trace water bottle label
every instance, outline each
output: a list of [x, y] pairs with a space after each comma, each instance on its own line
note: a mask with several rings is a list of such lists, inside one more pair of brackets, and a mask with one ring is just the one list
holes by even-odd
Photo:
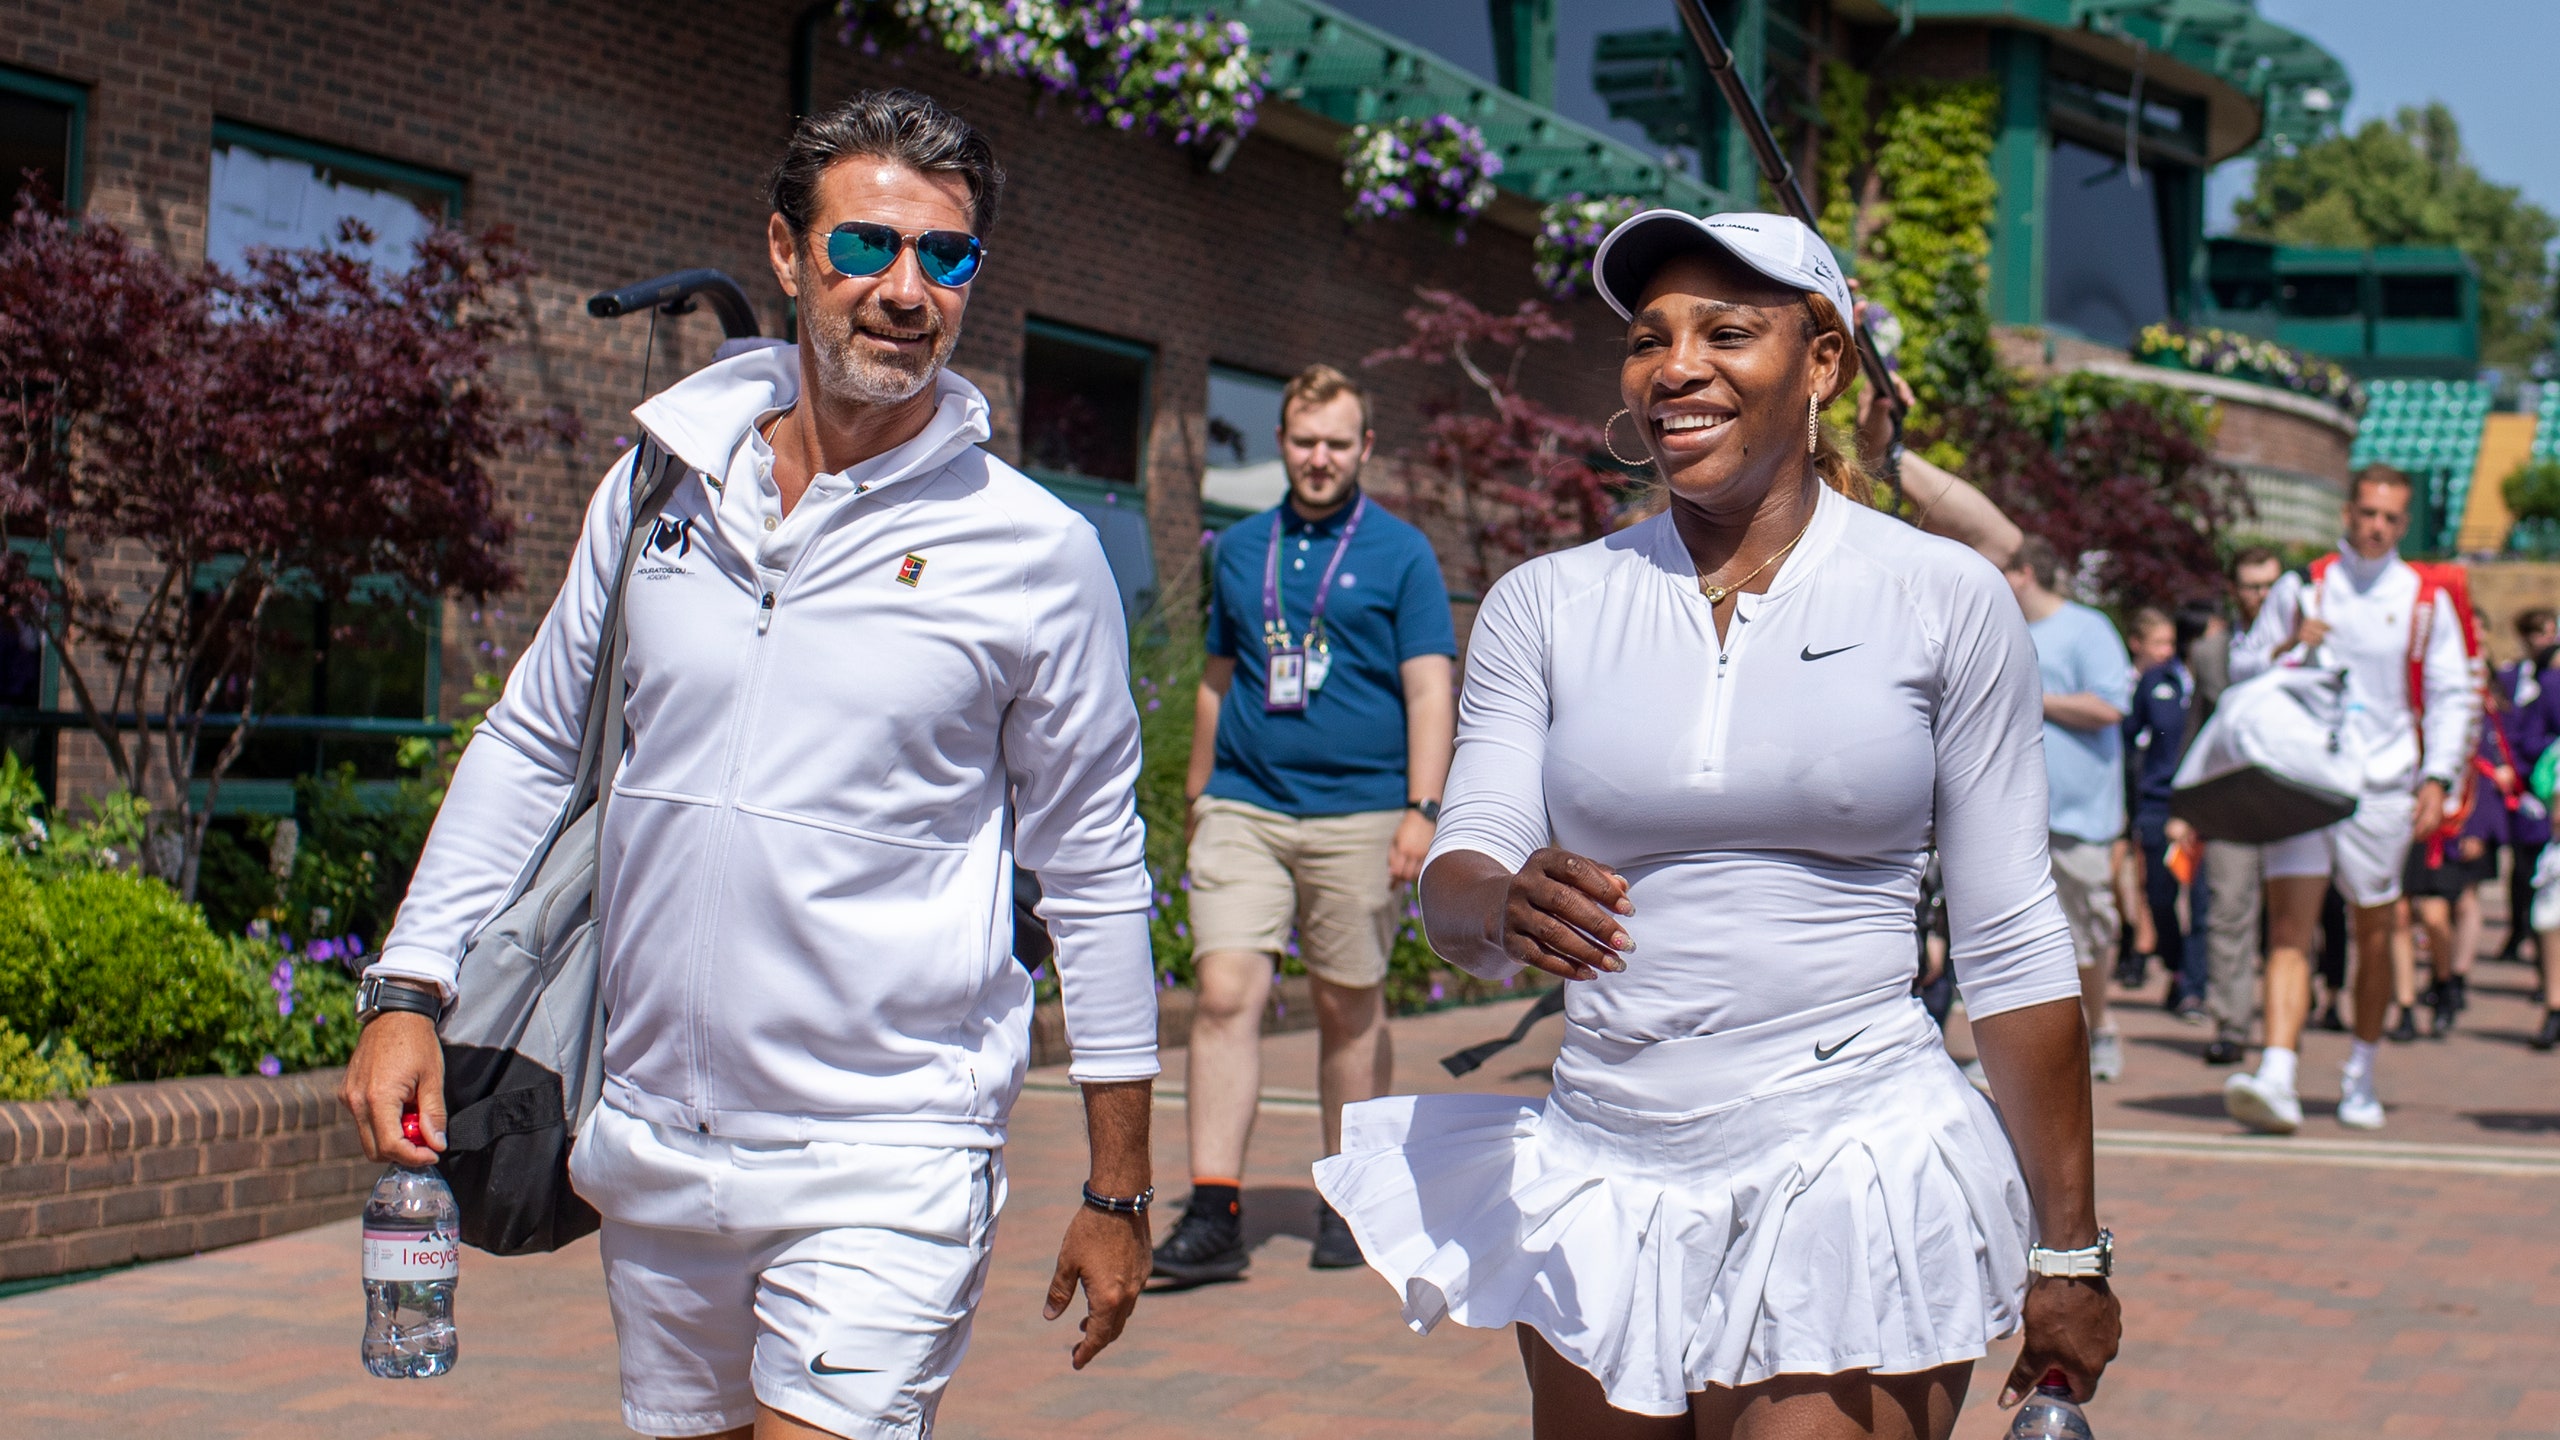
[[366, 1229], [362, 1236], [362, 1278], [366, 1281], [432, 1281], [458, 1278], [459, 1242], [453, 1236], [428, 1232]]

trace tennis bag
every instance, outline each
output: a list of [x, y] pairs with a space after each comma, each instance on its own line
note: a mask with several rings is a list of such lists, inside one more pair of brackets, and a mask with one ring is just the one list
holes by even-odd
[[623, 750], [625, 693], [620, 678], [628, 643], [622, 604], [643, 533], [687, 470], [645, 436], [631, 469], [632, 516], [601, 628], [602, 645], [582, 734], [580, 760], [569, 798], [500, 906], [467, 942], [455, 986], [455, 1003], [441, 1024], [448, 1144], [437, 1165], [459, 1202], [462, 1242], [499, 1256], [549, 1252], [598, 1229], [600, 1218], [572, 1189], [567, 1170], [571, 1142], [601, 1094], [603, 1028], [598, 979], [597, 840], [610, 787], [603, 782]]
[[2363, 755], [2344, 742], [2345, 672], [2317, 666], [2279, 667], [2226, 688], [2213, 715], [2197, 734], [2174, 777], [2170, 811], [2205, 839], [2265, 844], [2316, 830], [2353, 814], [2362, 785]]

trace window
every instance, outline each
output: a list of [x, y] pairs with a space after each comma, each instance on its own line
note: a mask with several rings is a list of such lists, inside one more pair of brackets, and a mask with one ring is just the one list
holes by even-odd
[[1120, 591], [1124, 613], [1133, 620], [1152, 606], [1156, 593], [1155, 565], [1141, 484], [1154, 351], [1147, 346], [1033, 318], [1026, 327], [1019, 419], [1023, 468], [1094, 524]]
[[2138, 184], [2119, 153], [2109, 153], [2065, 139], [2056, 139], [2050, 151], [2046, 253], [2046, 317], [2048, 322], [2109, 345], [2128, 346], [2140, 329], [2170, 314], [2167, 264], [2157, 204], [2165, 188], [2156, 175], [2146, 173]]
[[2362, 276], [2357, 273], [2295, 274], [2283, 278], [2280, 295], [2280, 313], [2291, 318], [2332, 319], [2358, 316], [2362, 311]]
[[1251, 372], [1212, 364], [1208, 378], [1207, 419], [1207, 452], [1202, 489], [1203, 504], [1231, 514], [1214, 515], [1213, 522], [1263, 510], [1278, 504], [1288, 489], [1277, 440], [1285, 381]]
[[2460, 277], [2453, 275], [2385, 275], [2380, 280], [2381, 318], [2396, 320], [2459, 320], [2462, 316]]
[[1033, 319], [1026, 334], [1021, 411], [1022, 451], [1026, 470], [1132, 486], [1140, 483], [1152, 351], [1148, 347]]
[[80, 198], [80, 166], [87, 93], [79, 87], [0, 66], [0, 195], [6, 206], [0, 217], [13, 212], [26, 183], [26, 172], [33, 171], [43, 192], [66, 209], [75, 208]]
[[439, 224], [459, 219], [462, 185], [459, 178], [219, 121], [214, 126], [207, 260], [218, 266], [236, 269], [250, 247], [315, 248], [334, 246], [340, 221], [351, 218], [365, 224], [374, 238], [364, 257], [386, 270], [405, 270], [412, 262], [415, 242]]

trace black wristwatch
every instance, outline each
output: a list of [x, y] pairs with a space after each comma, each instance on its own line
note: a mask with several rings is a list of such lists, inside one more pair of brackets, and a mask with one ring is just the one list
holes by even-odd
[[384, 1013], [401, 1012], [421, 1014], [433, 1021], [440, 1021], [445, 1008], [439, 990], [425, 982], [401, 976], [369, 976], [360, 983], [357, 1000], [357, 1017], [360, 1027]]
[[1433, 799], [1408, 800], [1406, 809], [1420, 814], [1426, 821], [1436, 824], [1441, 812], [1441, 801]]

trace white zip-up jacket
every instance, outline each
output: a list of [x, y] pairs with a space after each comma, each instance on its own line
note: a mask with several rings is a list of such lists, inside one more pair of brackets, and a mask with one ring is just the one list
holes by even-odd
[[[1098, 539], [1087, 520], [978, 446], [990, 435], [985, 398], [964, 379], [942, 374], [934, 419], [907, 445], [814, 483], [784, 517], [757, 422], [798, 395], [797, 349], [754, 350], [698, 372], [633, 412], [648, 432], [691, 467], [648, 536], [627, 594], [630, 739], [600, 842], [606, 1100], [656, 1123], [737, 1139], [997, 1146], [1027, 1064], [1033, 986], [1011, 953], [1011, 862], [1036, 872], [1053, 934], [1077, 1081], [1136, 1080], [1156, 1074], [1154, 985], [1145, 914], [1152, 896], [1133, 791], [1140, 758], [1123, 617]], [[566, 797], [630, 504], [627, 460], [597, 490], [560, 595], [465, 753], [375, 972], [453, 985], [464, 943], [500, 902]]]
[[[2298, 648], [2276, 658], [2273, 652], [2290, 641], [2305, 607], [2330, 627], [2322, 649], [2348, 676], [2347, 738], [2364, 755], [2366, 794], [2408, 794], [2435, 777], [2454, 795], [2475, 743], [2480, 710], [2457, 613], [2445, 593], [2434, 596], [2432, 618], [2412, 626], [2422, 586], [2417, 572], [2395, 555], [2369, 561], [2342, 543], [2322, 582], [2314, 586], [2296, 571], [2281, 575], [2247, 635], [2234, 640], [2231, 678], [2242, 681], [2279, 663], [2304, 663]], [[2413, 636], [2422, 639], [2423, 695], [2412, 697], [2410, 665]]]

